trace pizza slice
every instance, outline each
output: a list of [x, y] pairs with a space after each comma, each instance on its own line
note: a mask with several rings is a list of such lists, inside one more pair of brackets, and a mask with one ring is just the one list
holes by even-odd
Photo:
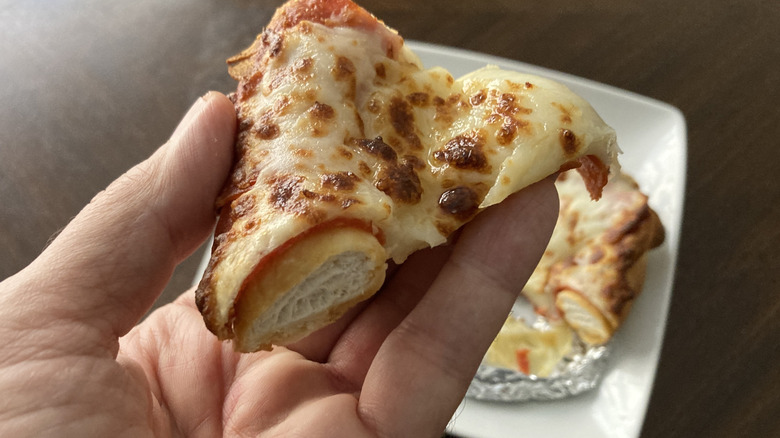
[[240, 121], [233, 170], [216, 204], [219, 215], [211, 258], [195, 296], [208, 328], [221, 339], [232, 339], [237, 351], [253, 351], [290, 343], [335, 320], [354, 304], [371, 296], [382, 286], [387, 260], [402, 262], [414, 251], [446, 242], [448, 236], [482, 210], [533, 183], [564, 169], [578, 168], [592, 197], [598, 198], [612, 168], [617, 169], [615, 133], [584, 100], [562, 85], [539, 77], [487, 67], [458, 79], [442, 68], [425, 69], [400, 36], [350, 0], [293, 0], [279, 8], [264, 31], [249, 48], [229, 60], [229, 72], [239, 83], [233, 98]]
[[544, 256], [521, 293], [533, 303], [536, 312], [552, 320], [562, 320], [572, 328], [585, 343], [593, 345], [605, 344], [625, 320], [633, 303], [643, 289], [648, 251], [660, 245], [665, 240], [665, 232], [658, 216], [649, 205], [647, 195], [641, 192], [634, 179], [622, 172], [617, 175], [604, 187], [602, 199], [596, 203], [590, 201], [587, 191], [583, 189], [582, 178], [575, 172], [564, 172], [557, 178], [556, 185], [560, 200], [559, 217]]
[[[597, 203], [592, 202], [580, 175], [572, 171], [560, 173], [556, 181], [560, 202], [559, 217], [543, 257], [521, 292], [527, 300], [519, 299], [485, 356], [485, 364], [510, 369], [538, 377], [565, 376], [571, 366], [580, 367], [583, 350], [608, 343], [625, 320], [633, 304], [643, 290], [649, 251], [661, 245], [665, 238], [665, 232], [658, 216], [648, 203], [648, 196], [642, 192], [632, 177], [622, 172], [610, 179]], [[536, 315], [527, 311], [529, 301]]]

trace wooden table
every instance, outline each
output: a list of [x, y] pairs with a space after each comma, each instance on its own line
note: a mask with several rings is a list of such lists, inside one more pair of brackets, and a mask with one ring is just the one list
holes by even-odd
[[[576, 0], [529, 1], [493, 0], [380, 1], [366, 0], [361, 3], [409, 39], [475, 50], [559, 70], [665, 101], [680, 108], [687, 119], [689, 140], [688, 177], [679, 261], [664, 347], [642, 437], [780, 437], [780, 183], [777, 176], [780, 148], [780, 2], [768, 0], [685, 2], [669, 0], [584, 2]], [[137, 1], [62, 0], [57, 2], [3, 2], [0, 11], [0, 275], [3, 279], [30, 262], [54, 235], [102, 188], [165, 141], [190, 104], [209, 89], [231, 91], [235, 84], [227, 75], [223, 60], [249, 44], [280, 2], [259, 0]], [[161, 302], [190, 286], [199, 255], [184, 263], [176, 272]]]

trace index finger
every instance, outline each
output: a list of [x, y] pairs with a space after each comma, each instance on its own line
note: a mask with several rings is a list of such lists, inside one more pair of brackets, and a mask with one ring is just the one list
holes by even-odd
[[461, 400], [485, 352], [499, 330], [518, 294], [536, 266], [548, 242], [557, 218], [558, 200], [552, 179], [547, 179], [511, 196], [501, 204], [487, 210], [466, 227], [453, 252], [428, 291], [416, 306], [389, 335], [377, 354], [366, 376], [359, 407], [363, 416], [378, 428], [401, 429], [398, 436], [433, 436], [442, 431]]

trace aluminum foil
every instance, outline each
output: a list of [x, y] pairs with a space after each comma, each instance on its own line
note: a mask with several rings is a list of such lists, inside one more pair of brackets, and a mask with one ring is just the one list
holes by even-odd
[[481, 400], [512, 402], [518, 402], [536, 400], [558, 400], [586, 392], [596, 387], [604, 374], [610, 349], [609, 345], [599, 346], [589, 346], [579, 340], [575, 340], [572, 352], [561, 360], [552, 374], [547, 377], [527, 375], [517, 371], [491, 366], [485, 363], [481, 364], [467, 391], [466, 397]]

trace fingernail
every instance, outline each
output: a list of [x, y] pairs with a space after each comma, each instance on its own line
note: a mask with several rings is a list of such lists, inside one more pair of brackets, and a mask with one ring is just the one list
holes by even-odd
[[206, 107], [208, 103], [213, 97], [212, 92], [209, 92], [198, 98], [193, 104], [179, 123], [177, 127], [171, 136], [171, 138], [176, 137], [186, 130], [186, 129], [201, 111]]

